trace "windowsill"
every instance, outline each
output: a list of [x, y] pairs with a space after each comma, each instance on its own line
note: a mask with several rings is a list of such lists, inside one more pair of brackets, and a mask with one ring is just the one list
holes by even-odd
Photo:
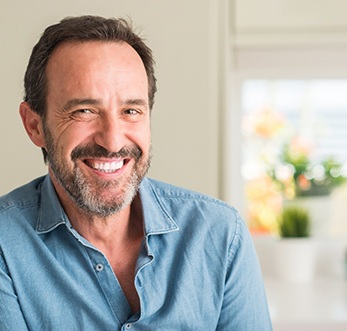
[[276, 331], [305, 331], [309, 330], [322, 331], [332, 331], [347, 330], [347, 276], [345, 266], [345, 253], [347, 246], [347, 239], [327, 239], [309, 238], [314, 248], [314, 272], [311, 278], [305, 281], [296, 281], [285, 279], [285, 273], [282, 278], [276, 271], [277, 266], [273, 261], [279, 261], [285, 263], [285, 258], [281, 260], [276, 255], [280, 251], [281, 239], [263, 236], [253, 237], [263, 273], [264, 281], [268, 299], [269, 307], [274, 329]]
[[299, 283], [289, 282], [266, 278], [265, 285], [267, 293], [270, 312], [272, 318], [274, 330], [279, 331], [287, 331], [314, 330], [316, 331], [347, 330], [347, 280], [343, 279], [316, 279], [308, 283]]

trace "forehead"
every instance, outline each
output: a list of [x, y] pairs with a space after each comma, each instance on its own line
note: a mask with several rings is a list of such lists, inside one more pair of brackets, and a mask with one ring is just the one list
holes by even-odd
[[46, 70], [48, 95], [50, 91], [75, 90], [76, 88], [93, 89], [109, 86], [132, 86], [136, 91], [136, 86], [147, 91], [148, 91], [148, 83], [146, 71], [141, 58], [135, 50], [128, 44], [124, 42], [112, 42], [89, 41], [85, 42], [70, 42], [59, 45], [53, 52], [48, 62]]
[[107, 68], [115, 70], [124, 70], [125, 68], [129, 70], [136, 71], [140, 74], [147, 74], [142, 60], [134, 48], [125, 42], [114, 42], [96, 41], [76, 42], [72, 42], [66, 42], [60, 45], [53, 51], [47, 64], [47, 76], [49, 76], [64, 69], [71, 73], [71, 70], [78, 70], [81, 72]]

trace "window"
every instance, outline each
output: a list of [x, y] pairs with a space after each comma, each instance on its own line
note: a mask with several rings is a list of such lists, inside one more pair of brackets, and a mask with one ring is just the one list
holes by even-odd
[[[241, 90], [242, 122], [242, 158], [241, 173], [245, 183], [246, 199], [246, 207], [248, 222], [253, 229], [263, 231], [275, 231], [277, 216], [281, 210], [284, 196], [290, 199], [297, 195], [319, 195], [326, 194], [325, 189], [330, 189], [331, 184], [340, 182], [341, 176], [347, 176], [347, 100], [345, 96], [347, 89], [347, 80], [293, 79], [286, 80], [272, 79], [250, 79], [243, 82]], [[286, 183], [286, 178], [292, 176], [292, 161], [287, 167], [283, 166], [283, 154], [285, 147], [287, 152], [292, 154], [292, 159], [297, 158], [296, 164], [300, 167], [304, 163], [307, 158], [311, 165], [306, 169], [299, 185], [303, 190], [294, 192], [295, 188], [291, 182]], [[332, 160], [334, 166], [329, 170], [335, 182], [329, 182], [329, 187], [322, 185], [327, 183], [323, 166], [325, 160]], [[309, 181], [312, 177], [316, 179], [311, 183], [319, 183], [314, 191]], [[280, 187], [275, 179], [279, 179], [284, 186]], [[305, 160], [299, 159], [302, 155]]]

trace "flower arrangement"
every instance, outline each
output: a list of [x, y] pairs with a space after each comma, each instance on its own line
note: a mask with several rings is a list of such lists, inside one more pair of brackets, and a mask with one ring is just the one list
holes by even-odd
[[333, 189], [343, 183], [346, 179], [343, 172], [343, 166], [331, 157], [319, 162], [312, 161], [310, 158], [312, 147], [301, 138], [295, 137], [288, 143], [284, 144], [278, 159], [276, 165], [270, 168], [270, 176], [279, 186], [285, 197], [291, 199], [296, 196], [313, 196], [326, 195], [330, 194]]
[[[252, 233], [279, 233], [278, 219], [284, 209], [284, 203], [294, 201], [296, 197], [319, 196], [328, 195], [335, 188], [346, 181], [347, 165], [342, 165], [333, 158], [329, 157], [320, 161], [315, 154], [315, 144], [310, 142], [301, 135], [308, 133], [298, 130], [282, 113], [270, 108], [264, 108], [245, 115], [243, 124], [244, 144], [244, 163], [243, 174], [246, 183], [245, 190], [247, 201], [247, 220]], [[310, 140], [315, 142], [315, 136], [311, 131]]]

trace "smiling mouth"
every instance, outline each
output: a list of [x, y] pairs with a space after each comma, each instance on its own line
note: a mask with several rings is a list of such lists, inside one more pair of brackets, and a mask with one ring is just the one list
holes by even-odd
[[112, 173], [117, 171], [121, 169], [129, 160], [125, 159], [121, 159], [123, 160], [115, 161], [104, 162], [89, 160], [84, 160], [84, 163], [87, 165], [91, 168], [98, 171], [106, 173]]

